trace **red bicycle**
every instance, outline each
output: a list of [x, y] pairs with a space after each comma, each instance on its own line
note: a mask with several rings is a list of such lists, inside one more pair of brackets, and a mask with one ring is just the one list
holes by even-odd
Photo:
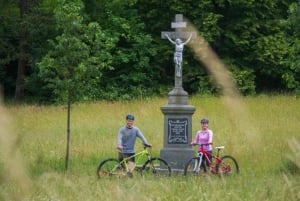
[[[203, 147], [204, 146], [211, 145], [209, 144], [200, 144], [200, 150], [197, 155], [189, 160], [186, 164], [184, 170], [184, 175], [195, 175], [201, 174], [202, 168], [204, 172], [208, 172], [207, 171], [206, 167], [208, 166], [210, 172], [214, 174], [226, 175], [237, 174], [239, 173], [239, 167], [237, 161], [233, 156], [229, 155], [219, 156], [220, 149], [221, 150], [225, 148], [224, 146], [215, 147], [217, 151], [216, 155], [210, 153], [206, 151]], [[195, 145], [199, 145], [197, 144], [192, 144]], [[212, 160], [209, 159], [211, 158]]]

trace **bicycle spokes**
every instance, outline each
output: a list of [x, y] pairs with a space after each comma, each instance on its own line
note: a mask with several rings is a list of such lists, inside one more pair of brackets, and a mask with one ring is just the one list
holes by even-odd
[[171, 169], [167, 163], [167, 162], [162, 159], [158, 158], [152, 158], [152, 159], [147, 161], [144, 165], [142, 169], [142, 175], [145, 176], [143, 177], [152, 175], [157, 176], [170, 176], [171, 174]]
[[222, 172], [225, 173], [231, 173], [231, 166], [229, 165], [222, 165]]
[[200, 161], [199, 157], [195, 157], [191, 159], [190, 159], [186, 165], [184, 169], [184, 175], [197, 174], [199, 174], [200, 170]]
[[217, 167], [218, 173], [221, 174], [238, 174], [239, 172], [239, 168], [236, 159], [229, 155], [226, 155], [222, 157], [220, 162]]
[[126, 170], [120, 165], [118, 160], [116, 159], [107, 159], [100, 163], [100, 164], [97, 170], [97, 174], [99, 178], [110, 177], [121, 177], [126, 175]]

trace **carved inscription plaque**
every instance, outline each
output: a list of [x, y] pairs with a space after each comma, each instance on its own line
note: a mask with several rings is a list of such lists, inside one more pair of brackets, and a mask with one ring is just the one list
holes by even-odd
[[168, 119], [168, 143], [171, 144], [186, 144], [188, 141], [188, 119], [186, 118], [172, 118]]

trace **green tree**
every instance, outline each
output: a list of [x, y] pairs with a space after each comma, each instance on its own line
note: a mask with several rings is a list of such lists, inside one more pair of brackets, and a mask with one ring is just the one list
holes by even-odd
[[103, 0], [101, 1], [88, 1], [87, 13], [90, 13], [92, 20], [97, 20], [102, 27], [110, 33], [110, 36], [117, 39], [116, 47], [111, 50], [111, 54], [113, 55], [112, 69], [107, 69], [103, 71], [103, 78], [101, 84], [101, 93], [99, 94], [99, 98], [112, 99], [131, 99], [138, 96], [145, 96], [157, 93], [160, 86], [159, 81], [160, 66], [155, 61], [157, 53], [157, 48], [156, 43], [151, 35], [145, 31], [146, 23], [142, 21], [135, 6], [138, 2], [135, 0]]
[[0, 49], [0, 85], [3, 85], [4, 91], [5, 94], [14, 95], [16, 84], [16, 77], [15, 75], [17, 71], [16, 67], [18, 62], [19, 40], [17, 40], [19, 37], [20, 12], [16, 1], [0, 1]]
[[54, 18], [54, 10], [57, 4], [57, 0], [44, 0], [39, 2], [36, 6], [32, 7], [30, 11], [30, 15], [27, 17], [28, 21], [29, 43], [29, 60], [27, 72], [27, 75], [25, 79], [25, 100], [28, 101], [43, 102], [43, 103], [52, 101], [56, 98], [52, 92], [52, 89], [45, 87], [48, 84], [38, 75], [39, 71], [38, 64], [41, 60], [52, 47], [50, 45], [49, 40], [53, 40], [57, 35], [61, 33], [56, 27], [56, 22]]
[[57, 36], [56, 39], [51, 41], [52, 48], [46, 55], [39, 64], [40, 68], [40, 75], [47, 83], [47, 87], [53, 90], [54, 93], [59, 101], [67, 101], [68, 105], [67, 126], [67, 136], [66, 171], [68, 167], [70, 128], [70, 105], [81, 97], [92, 93], [98, 86], [101, 75], [101, 71], [106, 68], [110, 68], [112, 60], [109, 50], [114, 47], [114, 40], [102, 30], [98, 23], [84, 23], [82, 15], [83, 3], [79, 0], [71, 2], [61, 0], [54, 11], [55, 19], [57, 23], [57, 29], [61, 30], [61, 35]]
[[[16, 83], [15, 96], [16, 99], [19, 100], [23, 99], [24, 95], [25, 75], [26, 70], [28, 62], [28, 29], [26, 23], [21, 23], [20, 33], [19, 52], [19, 57], [17, 75]], [[29, 4], [28, 0], [20, 0], [19, 3], [21, 22], [26, 22], [25, 18], [28, 12], [29, 8]]]
[[55, 31], [53, 27], [53, 9], [56, 2], [54, 1], [42, 0], [36, 0], [32, 1], [0, 1], [0, 19], [2, 23], [0, 25], [0, 77], [0, 82], [4, 87], [4, 92], [6, 96], [15, 96], [15, 98], [20, 100], [24, 98], [29, 99], [33, 97], [36, 101], [38, 96], [50, 97], [43, 91], [39, 87], [44, 85], [43, 81], [39, 80], [37, 76], [36, 64], [46, 52], [48, 47], [47, 42], [48, 38], [53, 38]]
[[287, 87], [291, 89], [296, 90], [298, 94], [300, 91], [300, 27], [299, 23], [300, 19], [300, 1], [298, 1], [290, 5], [289, 12], [289, 17], [286, 25], [291, 28], [290, 34], [292, 39], [290, 44], [292, 52], [292, 56], [284, 62], [289, 64], [287, 69], [283, 75], [283, 78], [287, 84]]
[[[285, 34], [286, 26], [282, 23], [287, 17], [286, 11], [291, 1], [283, 0], [276, 1], [270, 0], [263, 1], [251, 0], [241, 0], [237, 1], [215, 1], [215, 7], [217, 12], [223, 16], [219, 22], [222, 31], [220, 36], [215, 42], [214, 48], [223, 60], [232, 64], [232, 66], [227, 66], [231, 69], [239, 69], [238, 74], [240, 74], [239, 71], [246, 71], [253, 74], [245, 78], [251, 78], [257, 90], [281, 90], [285, 88], [284, 83], [281, 77], [287, 66], [281, 62], [283, 58], [287, 58], [290, 54], [289, 45], [289, 41]], [[243, 82], [247, 84], [252, 82]]]

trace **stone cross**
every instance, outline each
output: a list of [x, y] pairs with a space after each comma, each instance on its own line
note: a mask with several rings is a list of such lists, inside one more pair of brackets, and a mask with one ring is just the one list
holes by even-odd
[[[181, 29], [185, 28], [187, 23], [183, 21], [183, 15], [181, 14], [176, 14], [175, 18], [175, 22], [171, 22], [171, 28], [175, 28], [175, 32], [164, 32], [166, 31], [161, 32], [161, 38], [163, 39], [167, 39], [172, 43], [175, 45], [174, 59], [175, 67], [175, 88], [182, 88], [182, 56], [184, 45], [188, 43], [192, 37], [194, 33], [192, 32], [185, 32]], [[181, 41], [184, 40], [186, 41]]]
[[182, 31], [187, 25], [187, 23], [183, 21], [183, 15], [178, 13], [175, 17], [175, 22], [172, 22], [171, 27], [175, 28], [175, 32], [161, 32], [161, 39], [168, 39], [171, 43], [175, 45], [174, 59], [175, 67], [175, 88], [168, 93], [168, 105], [160, 107], [164, 115], [164, 146], [160, 153], [160, 157], [168, 159], [168, 163], [171, 167], [174, 172], [178, 171], [178, 173], [183, 171], [186, 161], [194, 156], [194, 151], [190, 144], [192, 140], [192, 116], [195, 110], [195, 106], [188, 105], [188, 94], [182, 87], [182, 57], [183, 49], [184, 45], [188, 43], [192, 37], [197, 35], [193, 32], [186, 32]]

